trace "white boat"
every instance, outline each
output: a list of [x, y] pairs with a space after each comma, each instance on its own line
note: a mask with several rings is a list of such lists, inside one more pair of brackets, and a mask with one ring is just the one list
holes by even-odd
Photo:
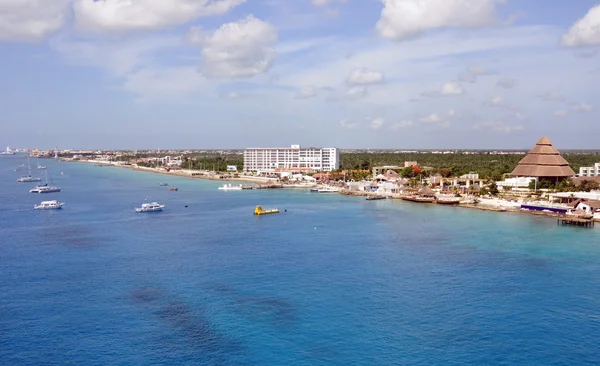
[[38, 164], [37, 169], [40, 170], [45, 170], [46, 168], [46, 166], [43, 166]]
[[162, 211], [162, 209], [166, 206], [160, 204], [156, 202], [151, 202], [153, 203], [146, 203], [142, 204], [142, 206], [138, 208], [135, 208], [136, 212], [153, 212]]
[[[32, 193], [53, 193], [60, 192], [61, 188], [52, 184], [53, 185], [48, 185], [48, 172], [46, 169], [45, 174], [45, 184], [41, 185], [39, 185], [35, 187], [28, 192]], [[50, 178], [50, 182], [52, 183], [52, 181]]]
[[59, 202], [55, 200], [51, 200], [53, 201], [43, 201], [38, 205], [34, 205], [34, 209], [38, 210], [57, 209], [61, 209], [64, 204], [63, 202]]
[[7, 147], [5, 151], [0, 152], [0, 155], [15, 155], [15, 152], [10, 149], [12, 148], [8, 147]]
[[311, 192], [320, 193], [332, 193], [339, 192], [341, 188], [328, 186], [323, 186], [323, 187], [311, 189]]
[[241, 184], [239, 185], [235, 185], [235, 186], [231, 184], [225, 184], [217, 189], [222, 190], [241, 190], [243, 189]]
[[31, 168], [29, 160], [29, 155], [28, 158], [28, 167], [29, 175], [27, 176], [22, 177], [17, 180], [17, 182], [37, 182], [41, 181], [41, 178], [31, 176]]

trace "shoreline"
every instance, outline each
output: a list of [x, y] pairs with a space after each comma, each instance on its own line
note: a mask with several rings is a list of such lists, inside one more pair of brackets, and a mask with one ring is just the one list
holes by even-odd
[[[176, 170], [168, 171], [158, 168], [152, 168], [129, 165], [108, 163], [97, 161], [83, 161], [61, 160], [67, 162], [75, 162], [88, 164], [92, 164], [103, 167], [118, 167], [143, 172], [153, 173], [186, 178], [230, 182], [250, 183], [256, 185], [257, 188], [300, 189], [309, 189], [314, 187], [310, 186], [303, 187], [296, 185], [290, 185], [287, 187], [278, 180], [273, 178], [242, 176], [237, 178], [233, 177], [225, 177], [221, 178], [222, 175], [212, 174], [205, 174], [209, 171]], [[452, 206], [461, 208], [502, 213], [510, 213], [527, 214], [535, 216], [541, 216], [549, 218], [558, 218], [564, 216], [559, 214], [539, 211], [526, 211], [520, 209], [520, 204], [498, 198], [493, 199], [486, 199], [482, 202], [475, 204], [468, 201], [457, 204]], [[366, 197], [375, 195], [368, 192], [360, 191], [361, 192], [339, 191], [338, 194], [353, 197]], [[390, 195], [388, 199], [400, 199], [399, 195]], [[592, 221], [600, 222], [597, 218]]]

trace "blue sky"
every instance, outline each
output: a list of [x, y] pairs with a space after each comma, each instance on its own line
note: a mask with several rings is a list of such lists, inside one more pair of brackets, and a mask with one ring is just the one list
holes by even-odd
[[293, 143], [351, 148], [529, 148], [544, 134], [560, 149], [599, 148], [600, 125], [597, 112], [600, 107], [600, 2], [596, 0], [248, 0], [78, 0], [28, 1], [0, 0], [0, 110], [0, 145], [35, 148], [240, 148], [252, 146], [285, 146]]

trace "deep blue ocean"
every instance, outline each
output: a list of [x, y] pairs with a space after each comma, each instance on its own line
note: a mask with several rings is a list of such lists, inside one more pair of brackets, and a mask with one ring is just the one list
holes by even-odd
[[[333, 194], [316, 194], [299, 190], [217, 191], [221, 183], [140, 172], [119, 168], [32, 159], [32, 166], [47, 165], [52, 178], [64, 191], [46, 195], [27, 193], [34, 184], [15, 182], [26, 171], [14, 172], [25, 160], [24, 156], [0, 156], [0, 365], [532, 365], [600, 365], [600, 229], [559, 227], [553, 219], [518, 214], [496, 213], [391, 200], [373, 201]], [[140, 215], [133, 210], [146, 200], [166, 204], [165, 212]], [[61, 211], [35, 211], [32, 206], [47, 198], [67, 202]], [[256, 204], [283, 211], [277, 215], [255, 217], [252, 213]], [[158, 185], [162, 181], [180, 189], [176, 193]]]

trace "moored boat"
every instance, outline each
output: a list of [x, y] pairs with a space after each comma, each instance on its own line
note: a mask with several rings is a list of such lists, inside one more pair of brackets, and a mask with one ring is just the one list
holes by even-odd
[[366, 200], [384, 200], [388, 197], [382, 196], [368, 196], [367, 195]]
[[38, 205], [34, 205], [34, 209], [38, 210], [57, 209], [61, 209], [64, 204], [64, 202], [59, 202], [55, 200], [51, 200], [53, 201], [43, 201]]
[[28, 172], [29, 172], [28, 176], [24, 176], [18, 179], [17, 182], [37, 182], [41, 181], [41, 178], [31, 176], [31, 166], [29, 160], [29, 156], [27, 157], [28, 161]]
[[272, 209], [264, 209], [259, 205], [255, 207], [254, 214], [255, 215], [263, 215], [279, 213], [280, 211], [277, 209], [276, 208]]
[[[28, 192], [32, 193], [53, 193], [60, 192], [61, 188], [57, 186], [53, 185], [49, 185], [48, 171], [46, 169], [45, 174], [45, 184], [41, 185], [39, 185], [35, 187]], [[52, 182], [51, 178], [49, 182]]]
[[151, 202], [153, 203], [145, 203], [140, 207], [135, 209], [136, 212], [155, 212], [162, 211], [162, 209], [166, 206], [160, 204], [156, 202]]
[[314, 188], [309, 191], [316, 193], [335, 193], [340, 191], [341, 190], [337, 187], [327, 186], [322, 186], [324, 187]]
[[243, 188], [241, 184], [239, 185], [225, 184], [217, 189], [222, 190], [242, 190]]
[[460, 204], [461, 199], [459, 198], [461, 197], [447, 196], [436, 196], [436, 201], [434, 201], [438, 204], [455, 205]]
[[161, 183], [158, 185], [163, 186], [168, 186], [168, 183]]
[[174, 187], [172, 187], [167, 190], [171, 191], [178, 191], [178, 188]]

